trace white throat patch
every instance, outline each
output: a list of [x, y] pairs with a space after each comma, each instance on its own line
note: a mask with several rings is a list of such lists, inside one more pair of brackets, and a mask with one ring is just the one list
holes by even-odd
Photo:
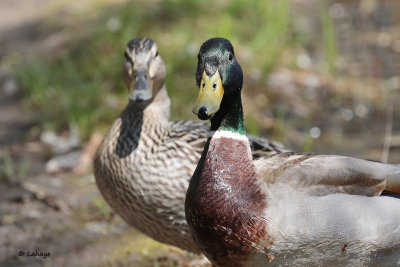
[[217, 130], [212, 136], [212, 138], [228, 138], [243, 141], [248, 143], [249, 141], [246, 135], [238, 134], [240, 133], [235, 133], [230, 131], [222, 130]]

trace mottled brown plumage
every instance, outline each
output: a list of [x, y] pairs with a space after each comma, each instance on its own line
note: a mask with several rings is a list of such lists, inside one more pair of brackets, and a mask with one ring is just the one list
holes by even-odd
[[[199, 252], [189, 232], [185, 218], [184, 209], [184, 200], [189, 181], [208, 137], [209, 126], [200, 122], [186, 121], [170, 122], [169, 117], [170, 101], [164, 84], [165, 68], [163, 61], [158, 53], [156, 44], [148, 38], [138, 38], [129, 42], [125, 53], [124, 72], [124, 79], [130, 93], [129, 98], [129, 103], [118, 119], [114, 121], [97, 152], [94, 162], [94, 173], [97, 185], [104, 198], [114, 211], [122, 217], [127, 223], [156, 240], [168, 244], [190, 251]], [[268, 153], [285, 150], [280, 144], [249, 136], [253, 149], [253, 154], [255, 158]]]

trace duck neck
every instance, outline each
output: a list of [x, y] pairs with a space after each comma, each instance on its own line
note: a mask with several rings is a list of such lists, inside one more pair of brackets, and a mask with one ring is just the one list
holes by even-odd
[[211, 120], [211, 131], [228, 131], [239, 134], [244, 135], [246, 134], [245, 128], [244, 128], [242, 104], [240, 92], [230, 95], [224, 96], [224, 97], [221, 103], [220, 109]]
[[[209, 139], [205, 147], [200, 160], [190, 182], [187, 192], [185, 205], [187, 221], [191, 232], [201, 251], [215, 263], [219, 266], [226, 266], [236, 261], [238, 266], [246, 266], [241, 261], [254, 251], [254, 244], [258, 244], [259, 240], [264, 240], [266, 230], [263, 218], [263, 213], [267, 204], [265, 190], [260, 179], [257, 174], [252, 158], [249, 142], [245, 134], [243, 123], [243, 115], [240, 94], [228, 100], [225, 95], [219, 111], [211, 120], [212, 125], [211, 129], [217, 132]], [[231, 255], [231, 262], [226, 262], [218, 255]], [[215, 254], [219, 256], [214, 258]]]
[[154, 98], [150, 105], [144, 109], [144, 119], [149, 120], [154, 120], [159, 124], [168, 124], [169, 119], [170, 115], [170, 99], [169, 99], [165, 85], [164, 84], [161, 88], [154, 97]]
[[165, 85], [163, 85], [156, 94], [153, 99], [148, 101], [138, 102], [130, 100], [124, 111], [122, 112], [121, 117], [124, 119], [132, 121], [140, 121], [145, 120], [149, 122], [154, 121], [160, 124], [164, 122], [168, 122], [169, 118], [170, 110], [170, 101], [166, 89]]
[[168, 128], [169, 114], [170, 102], [164, 84], [151, 101], [138, 102], [130, 100], [125, 109], [120, 116], [121, 122], [117, 127], [119, 130], [119, 135], [112, 135], [117, 139], [116, 154], [121, 157], [129, 156], [131, 153], [137, 149], [140, 139], [143, 134], [149, 136], [161, 136], [164, 131]]

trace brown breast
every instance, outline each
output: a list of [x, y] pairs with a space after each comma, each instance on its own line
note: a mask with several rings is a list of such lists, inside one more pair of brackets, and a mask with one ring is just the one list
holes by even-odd
[[187, 194], [186, 213], [188, 223], [195, 240], [204, 254], [215, 264], [219, 266], [243, 266], [249, 257], [255, 250], [260, 240], [266, 240], [266, 227], [262, 215], [266, 205], [266, 195], [256, 174], [254, 165], [249, 154], [248, 143], [238, 140], [223, 137], [211, 139], [207, 153], [202, 155], [203, 160], [194, 174]]

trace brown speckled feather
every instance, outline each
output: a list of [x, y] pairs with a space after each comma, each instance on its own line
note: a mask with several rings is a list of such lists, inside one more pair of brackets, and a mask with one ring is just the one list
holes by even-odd
[[[125, 221], [145, 234], [158, 241], [179, 247], [188, 251], [199, 252], [188, 230], [184, 212], [184, 200], [190, 178], [197, 164], [209, 134], [209, 126], [201, 122], [187, 121], [169, 122], [169, 100], [164, 86], [148, 106], [131, 101], [109, 130], [98, 150], [94, 163], [94, 173], [98, 187], [106, 201], [116, 213], [120, 215]], [[252, 146], [256, 148], [253, 152], [254, 159], [269, 152], [286, 151], [281, 144], [249, 136]]]

